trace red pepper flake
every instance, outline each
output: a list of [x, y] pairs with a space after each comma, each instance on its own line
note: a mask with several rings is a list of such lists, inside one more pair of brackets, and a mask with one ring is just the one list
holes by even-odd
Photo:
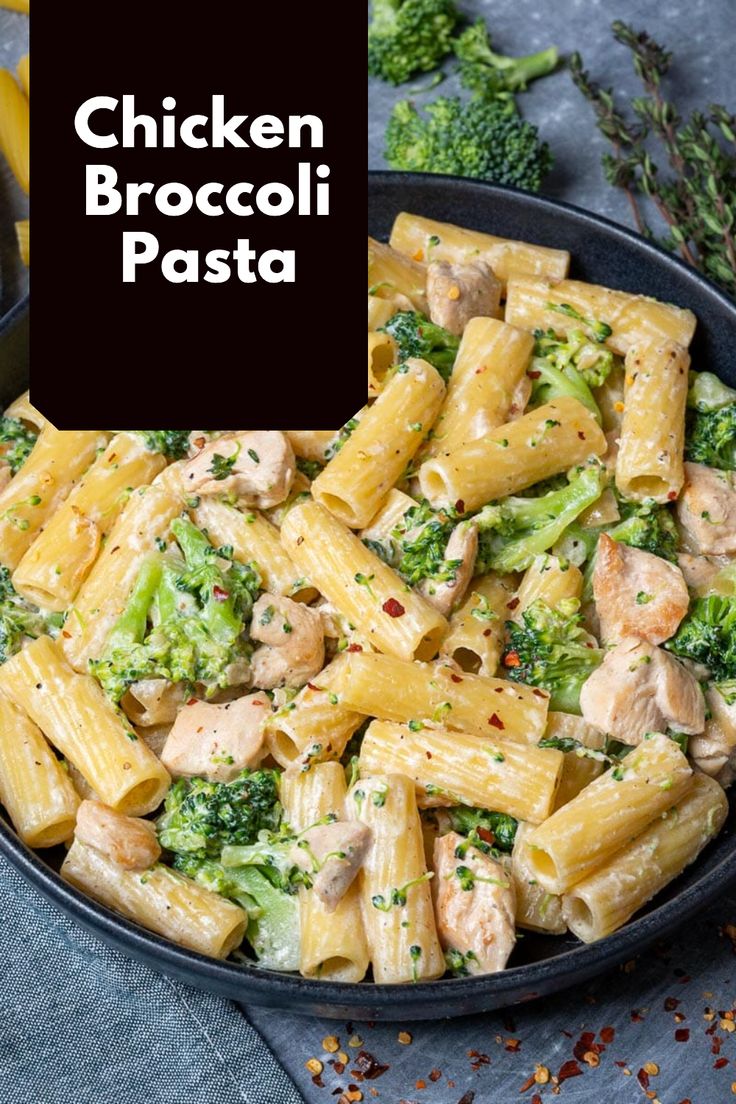
[[202, 449], [205, 445], [206, 441], [204, 437], [197, 437], [193, 443], [197, 449]]
[[71, 634], [66, 630], [62, 630], [62, 635], [65, 639], [69, 639], [71, 638]]
[[450, 677], [451, 677], [451, 681], [455, 682], [456, 683], [460, 683], [464, 680], [462, 678], [453, 672]]
[[399, 601], [392, 597], [387, 599], [383, 604], [382, 610], [394, 619], [402, 616], [406, 613], [404, 606]]
[[615, 1037], [615, 1029], [611, 1026], [604, 1026], [599, 1033], [600, 1039], [606, 1044], [612, 1043]]
[[549, 695], [545, 692], [535, 687], [532, 692], [534, 696], [543, 699], [547, 699]]
[[[476, 833], [480, 839], [491, 846], [495, 843], [495, 836], [489, 829], [481, 826], [476, 829]], [[507, 1043], [506, 1049], [509, 1049], [508, 1043], [512, 1040], [508, 1040]], [[516, 1046], [512, 1049], [518, 1049]]]
[[191, 706], [198, 703], [198, 699], [195, 697], [191, 697], [191, 698], [187, 700], [186, 704], [187, 706]]
[[573, 1059], [563, 1063], [558, 1073], [558, 1083], [561, 1083], [573, 1077], [580, 1076], [583, 1072], [578, 1063], [578, 1062]]
[[640, 1068], [636, 1076], [641, 1086], [646, 1091], [649, 1087], [650, 1082], [649, 1075], [643, 1068]]
[[313, 1083], [316, 1087], [323, 1088], [325, 1087], [324, 1082], [320, 1075], [314, 1075], [311, 1079]]
[[518, 668], [522, 664], [518, 652], [511, 650], [505, 654], [503, 660], [504, 666], [511, 668]]
[[437, 1082], [441, 1078], [442, 1074], [440, 1069], [435, 1068], [430, 1071], [429, 1077], [430, 1082]]
[[679, 999], [672, 997], [666, 997], [664, 1003], [664, 1010], [670, 1012], [676, 1010], [681, 1003]]
[[667, 497], [669, 501], [674, 501], [678, 498], [678, 493], [674, 490], [669, 492], [668, 493]]
[[364, 651], [361, 645], [357, 643], [354, 643], [349, 645], [346, 651], [350, 653], [358, 653]]
[[507, 1038], [504, 1043], [505, 1050], [512, 1053], [519, 1051], [521, 1046], [521, 1040], [517, 1038]]
[[465, 513], [465, 504], [463, 499], [458, 499], [455, 503], [455, 511], [460, 514]]
[[540, 1095], [535, 1093], [531, 1099], [530, 1104], [542, 1104], [542, 1099]]
[[310, 690], [315, 691], [320, 691], [321, 688], [310, 682], [307, 682], [307, 686]]
[[720, 1057], [716, 1059], [713, 1065], [713, 1069], [719, 1069], [723, 1068], [728, 1065], [728, 1059], [724, 1057]]
[[[712, 1038], [711, 1045], [711, 1054], [717, 1055], [720, 1053], [722, 1042], [721, 1038], [716, 1036]], [[711, 1029], [707, 1029], [706, 1034], [710, 1034]]]
[[638, 1010], [635, 1009], [631, 1011], [630, 1017], [632, 1023], [639, 1023], [644, 1022], [644, 1018]]
[[423, 1079], [418, 1079], [415, 1083], [415, 1087], [419, 1090], [426, 1088], [426, 1083]]
[[535, 1074], [531, 1074], [523, 1084], [519, 1087], [519, 1093], [523, 1093], [527, 1091], [536, 1083]]
[[490, 628], [486, 628], [483, 632], [483, 636], [488, 638], [491, 634], [491, 630]]
[[583, 1060], [586, 1053], [593, 1050], [596, 1044], [594, 1042], [595, 1036], [595, 1032], [583, 1032], [578, 1041], [573, 1048], [574, 1057], [579, 1060]]
[[355, 1061], [355, 1068], [351, 1070], [352, 1075], [360, 1079], [373, 1080], [386, 1073], [391, 1066], [382, 1064], [369, 1052], [365, 1050], [360, 1050]]
[[475, 1099], [475, 1092], [471, 1090], [467, 1090], [463, 1095], [458, 1101], [457, 1104], [472, 1104]]
[[541, 371], [537, 370], [531, 370], [526, 373], [530, 379], [538, 379], [541, 375]]
[[520, 602], [520, 598], [517, 596], [512, 599], [507, 603], [506, 608], [513, 611], [517, 608]]
[[505, 725], [498, 715], [494, 712], [488, 720], [488, 724], [500, 730], [505, 730]]
[[586, 438], [585, 433], [582, 431], [578, 431], [577, 435], [580, 440], [585, 440]]
[[676, 1042], [687, 1042], [690, 1036], [690, 1032], [688, 1028], [680, 1028], [675, 1031], [674, 1035]]
[[490, 1058], [487, 1054], [473, 1050], [467, 1051], [467, 1055], [471, 1060], [471, 1067], [475, 1073], [484, 1065], [490, 1065]]

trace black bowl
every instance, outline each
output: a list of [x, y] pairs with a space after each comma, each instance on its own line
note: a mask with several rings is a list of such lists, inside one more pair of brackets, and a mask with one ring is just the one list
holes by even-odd
[[[572, 938], [525, 935], [514, 954], [513, 966], [498, 975], [397, 986], [350, 985], [313, 981], [205, 958], [184, 950], [133, 925], [64, 884], [54, 869], [60, 854], [37, 855], [25, 848], [0, 818], [0, 849], [27, 880], [63, 910], [112, 946], [180, 980], [236, 1000], [298, 1012], [353, 1019], [429, 1019], [484, 1011], [547, 994], [584, 981], [634, 956], [725, 892], [736, 878], [735, 814], [732, 810], [724, 831], [686, 872], [625, 928], [596, 944], [584, 946]], [[368, 228], [375, 237], [387, 238], [395, 214], [403, 209], [503, 236], [571, 250], [574, 276], [618, 288], [643, 293], [693, 309], [699, 319], [692, 350], [694, 367], [713, 371], [736, 386], [736, 306], [709, 282], [676, 259], [631, 232], [574, 207], [509, 190], [460, 179], [408, 174], [374, 173], [369, 175]], [[0, 336], [0, 387], [6, 400], [21, 386], [17, 360], [8, 365], [8, 356], [22, 356], [23, 342], [9, 320]]]

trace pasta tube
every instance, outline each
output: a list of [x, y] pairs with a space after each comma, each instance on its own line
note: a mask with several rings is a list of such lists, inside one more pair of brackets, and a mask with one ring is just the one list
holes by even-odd
[[446, 261], [460, 264], [483, 260], [491, 267], [496, 277], [504, 282], [513, 277], [536, 276], [552, 280], [563, 280], [569, 268], [570, 255], [567, 251], [549, 248], [503, 238], [402, 212], [396, 217], [389, 242], [394, 249], [416, 260], [429, 261]]
[[248, 921], [248, 914], [240, 907], [170, 868], [159, 863], [144, 872], [126, 869], [91, 847], [75, 840], [62, 865], [61, 874], [65, 881], [94, 899], [143, 927], [198, 953], [221, 959], [226, 958], [243, 941]]
[[508, 421], [517, 388], [525, 377], [534, 344], [532, 335], [492, 318], [479, 317], [470, 320], [463, 333], [443, 406], [423, 454], [427, 458], [438, 454], [451, 452], [483, 436], [490, 430]]
[[15, 223], [16, 234], [20, 256], [25, 265], [29, 267], [30, 261], [29, 230], [29, 219], [20, 220]]
[[172, 520], [181, 512], [181, 502], [178, 496], [156, 485], [140, 488], [132, 495], [114, 526], [102, 551], [80, 590], [67, 618], [61, 636], [62, 645], [67, 659], [77, 671], [87, 672], [89, 659], [101, 657], [109, 633], [125, 607], [144, 559], [156, 549], [156, 540], [166, 537]]
[[552, 609], [557, 608], [561, 601], [572, 598], [581, 599], [583, 585], [583, 576], [578, 567], [551, 554], [541, 554], [536, 557], [524, 574], [516, 595], [517, 601], [510, 618], [520, 622], [524, 611], [536, 601], [541, 599]]
[[98, 432], [81, 432], [59, 431], [47, 423], [41, 431], [29, 458], [0, 495], [0, 558], [7, 567], [14, 570], [40, 530], [46, 525], [53, 514], [94, 459], [99, 448], [106, 444], [106, 436]]
[[375, 981], [380, 984], [395, 984], [439, 977], [445, 972], [445, 962], [437, 935], [414, 787], [411, 780], [399, 774], [388, 774], [382, 777], [359, 780], [349, 792], [346, 803], [348, 817], [366, 823], [372, 832], [372, 844], [358, 878], [364, 927]]
[[364, 720], [363, 715], [341, 703], [335, 694], [328, 688], [335, 673], [344, 663], [346, 656], [339, 656], [317, 676], [315, 682], [306, 684], [293, 699], [278, 710], [266, 721], [265, 732], [267, 746], [272, 756], [281, 766], [286, 767], [300, 756], [310, 763], [340, 758], [350, 738]]
[[368, 280], [369, 294], [374, 297], [392, 300], [396, 293], [406, 297], [417, 311], [428, 315], [428, 308], [425, 291], [426, 283], [426, 267], [403, 255], [387, 245], [368, 237]]
[[564, 893], [605, 863], [617, 851], [681, 798], [690, 786], [693, 771], [676, 743], [664, 735], [654, 734], [629, 753], [621, 763], [593, 781], [572, 800], [560, 808], [528, 837], [530, 865], [535, 877], [549, 893]]
[[245, 513], [222, 501], [204, 497], [192, 513], [196, 525], [207, 532], [210, 540], [216, 547], [231, 546], [236, 560], [242, 563], [256, 562], [263, 588], [270, 593], [291, 597], [295, 601], [312, 602], [317, 596], [317, 591], [302, 577], [282, 546], [278, 529], [260, 513], [254, 510]]
[[[603, 754], [606, 742], [605, 734], [587, 722], [580, 716], [553, 711], [548, 714], [547, 726], [543, 740], [560, 742], [564, 755], [563, 770], [554, 808], [558, 809], [573, 799], [591, 782], [604, 772], [607, 761]], [[565, 751], [563, 750], [568, 741], [573, 741], [581, 746]]]
[[328, 447], [335, 439], [338, 431], [328, 430], [289, 430], [285, 432], [292, 446], [296, 457], [308, 460], [315, 460], [321, 463], [325, 462], [325, 454]]
[[509, 616], [508, 604], [513, 598], [513, 584], [510, 578], [493, 574], [475, 578], [468, 589], [468, 595], [462, 605], [451, 617], [449, 631], [441, 643], [440, 654], [456, 662], [464, 671], [490, 678], [496, 674], [505, 643], [505, 622]]
[[523, 823], [518, 823], [510, 865], [516, 896], [516, 923], [520, 928], [550, 934], [563, 934], [566, 930], [566, 924], [562, 914], [562, 897], [547, 893], [537, 880], [529, 866], [528, 851], [525, 842], [533, 826]]
[[[333, 912], [328, 912], [324, 904], [311, 889], [301, 886], [300, 891], [300, 918], [301, 946], [300, 969], [302, 976], [342, 982], [359, 982], [365, 975], [369, 964], [368, 949], [362, 920], [359, 886], [356, 878]], [[313, 765], [309, 771], [287, 772], [281, 778], [281, 799], [287, 822], [296, 833], [301, 833], [330, 814], [342, 820], [345, 816], [346, 783], [344, 770], [338, 762]]]
[[376, 332], [368, 332], [368, 398], [374, 398], [383, 390], [389, 373], [396, 361], [396, 344], [394, 340], [389, 334]]
[[618, 291], [578, 281], [564, 280], [554, 285], [538, 280], [514, 279], [509, 282], [505, 318], [507, 323], [529, 331], [553, 329], [557, 333], [567, 334], [574, 330], [585, 329], [585, 320], [592, 319], [604, 323], [612, 330], [605, 343], [614, 353], [625, 355], [633, 344], [673, 341], [684, 347], [689, 346], [697, 322], [692, 312], [645, 296]]
[[27, 423], [35, 428], [39, 432], [47, 423], [47, 419], [30, 401], [29, 391], [26, 391], [11, 403], [4, 412], [6, 416], [15, 418]]
[[18, 183], [25, 193], [29, 194], [29, 106], [28, 101], [19, 87], [13, 75], [5, 69], [0, 69], [0, 151], [5, 157]]
[[625, 357], [626, 383], [624, 395], [624, 409], [615, 473], [616, 485], [623, 496], [634, 500], [652, 499], [660, 503], [675, 500], [684, 484], [684, 457], [685, 415], [690, 357], [686, 350], [672, 341], [653, 345], [632, 345]]
[[349, 527], [360, 528], [367, 526], [391, 488], [400, 477], [437, 417], [446, 389], [438, 372], [425, 361], [410, 358], [389, 380], [377, 400], [364, 414], [350, 436], [313, 483], [311, 489], [313, 498]]
[[459, 675], [448, 666], [407, 662], [388, 655], [359, 652], [343, 655], [339, 664], [322, 673], [317, 681], [332, 690], [340, 704], [364, 715], [402, 723], [440, 724], [444, 727], [481, 737], [498, 735], [537, 742], [545, 730], [549, 698], [546, 692], [519, 684], [472, 674]]
[[116, 435], [69, 495], [25, 554], [13, 574], [14, 588], [37, 605], [61, 612], [71, 604], [97, 556], [102, 542], [109, 533], [133, 490], [143, 484], [149, 483], [166, 465], [164, 457], [147, 449], [143, 437], [137, 434], [121, 433]]
[[282, 545], [299, 569], [319, 590], [376, 648], [403, 659], [430, 659], [436, 654], [440, 640], [447, 627], [444, 617], [419, 595], [406, 586], [396, 573], [365, 546], [360, 539], [317, 502], [307, 501], [294, 506], [285, 517], [281, 530]]
[[689, 789], [674, 806], [664, 812], [642, 833], [614, 854], [610, 860], [572, 888], [563, 898], [563, 915], [569, 928], [584, 942], [592, 942], [615, 931], [695, 860], [705, 846], [721, 829], [728, 813], [728, 801], [722, 788], [714, 778], [698, 773], [693, 778]]
[[[403, 308], [394, 300], [390, 298], [379, 298], [378, 296], [368, 294], [368, 333], [378, 330], [386, 324], [395, 313]], [[408, 307], [411, 307], [411, 303], [407, 303]]]
[[414, 732], [412, 727], [376, 720], [368, 727], [361, 746], [360, 763], [361, 777], [386, 773], [388, 769], [398, 770], [415, 781], [420, 806], [466, 804], [504, 813], [537, 825], [550, 816], [562, 768], [562, 754], [556, 750], [539, 748], [509, 739], [484, 738], [444, 729], [426, 727]]
[[423, 495], [435, 506], [450, 503], [462, 503], [462, 511], [475, 510], [492, 500], [513, 494], [582, 462], [592, 455], [601, 455], [607, 450], [607, 442], [592, 413], [572, 396], [562, 396], [526, 414], [519, 419], [494, 429], [480, 439], [471, 442], [448, 454], [443, 452], [423, 463], [419, 471], [419, 482]]
[[58, 646], [49, 637], [39, 637], [0, 667], [0, 688], [27, 713], [53, 745], [75, 766], [102, 801], [118, 811], [134, 816], [153, 811], [161, 801], [170, 783], [169, 775], [158, 759], [128, 725], [92, 676], [78, 674], [66, 663]]
[[71, 838], [80, 799], [62, 763], [56, 758], [36, 724], [5, 695], [0, 693], [0, 800], [21, 839], [29, 846], [35, 848], [51, 847]]

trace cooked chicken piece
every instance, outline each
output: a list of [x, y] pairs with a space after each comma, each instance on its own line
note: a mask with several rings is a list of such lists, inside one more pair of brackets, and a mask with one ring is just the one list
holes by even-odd
[[442, 261], [430, 263], [427, 270], [427, 297], [431, 321], [459, 337], [468, 323], [474, 317], [496, 317], [499, 307], [502, 287], [487, 264], [482, 261], [466, 264], [457, 264]]
[[290, 857], [295, 864], [311, 876], [313, 891], [325, 906], [326, 911], [333, 912], [353, 881], [365, 859], [371, 840], [372, 833], [369, 827], [358, 822], [336, 821], [328, 824], [317, 825], [302, 833], [290, 852]]
[[[438, 933], [444, 949], [459, 951], [463, 956], [469, 974], [484, 974], [503, 970], [515, 944], [515, 891], [512, 878], [501, 864], [468, 844], [464, 837], [452, 831], [435, 840], [434, 863], [435, 877], [432, 882]], [[461, 857], [455, 854], [459, 847]]]
[[262, 724], [270, 714], [270, 701], [264, 693], [259, 692], [222, 704], [214, 704], [198, 701], [182, 707], [167, 738], [161, 754], [161, 761], [174, 777], [204, 777], [211, 781], [224, 782], [232, 780], [242, 769], [256, 767], [266, 753]]
[[723, 694], [716, 686], [711, 686], [705, 693], [706, 706], [709, 715], [702, 733], [694, 736], [689, 740], [688, 751], [694, 762], [703, 772], [717, 778], [724, 788], [732, 783], [736, 770], [736, 700], [729, 704], [729, 696]]
[[133, 724], [143, 727], [173, 723], [176, 718], [179, 708], [183, 705], [186, 694], [183, 684], [175, 684], [166, 679], [151, 678], [140, 680], [132, 684], [121, 700], [121, 705], [124, 711]]
[[580, 697], [582, 715], [586, 721], [626, 744], [637, 746], [646, 733], [672, 730], [689, 734], [702, 732], [705, 722], [704, 700], [697, 680], [673, 656], [646, 641], [628, 636], [607, 654], [602, 664], [583, 685]]
[[453, 530], [446, 547], [444, 555], [445, 561], [459, 561], [454, 578], [445, 582], [437, 583], [426, 579], [419, 588], [427, 601], [445, 616], [449, 616], [450, 612], [461, 602], [474, 573], [478, 547], [478, 531], [476, 525], [471, 521], [459, 523]]
[[277, 505], [286, 499], [292, 486], [296, 469], [295, 455], [288, 439], [281, 431], [252, 431], [221, 437], [207, 444], [182, 467], [181, 482], [185, 493], [193, 495], [232, 494], [244, 504], [265, 509]]
[[288, 598], [266, 593], [261, 595], [254, 605], [250, 631], [252, 639], [264, 644], [253, 653], [251, 660], [254, 685], [268, 690], [278, 686], [301, 687], [319, 672], [324, 664], [324, 633], [322, 619], [318, 611]]
[[689, 607], [689, 594], [683, 575], [678, 567], [656, 555], [622, 544], [603, 533], [599, 537], [593, 579], [593, 591], [600, 623], [602, 640], [607, 643], [616, 642], [626, 637], [636, 636], [657, 645], [673, 636]]
[[677, 513], [688, 551], [703, 555], [736, 553], [736, 486], [734, 482], [734, 473], [716, 470], [703, 465], [688, 462], [684, 464], [685, 482], [677, 507]]
[[78, 807], [75, 834], [75, 838], [85, 844], [92, 847], [125, 869], [134, 870], [145, 870], [159, 860], [161, 852], [153, 822], [139, 818], [127, 816], [116, 811], [99, 801], [86, 799]]

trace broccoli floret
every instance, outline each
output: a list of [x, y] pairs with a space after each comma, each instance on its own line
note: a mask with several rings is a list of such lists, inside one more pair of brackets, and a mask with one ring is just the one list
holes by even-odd
[[736, 597], [716, 595], [697, 599], [680, 625], [676, 635], [664, 645], [667, 650], [680, 657], [689, 659], [708, 668], [713, 679], [719, 682], [736, 678]]
[[264, 769], [254, 771], [244, 770], [231, 782], [210, 782], [201, 778], [181, 779], [172, 785], [166, 796], [164, 811], [156, 823], [162, 847], [177, 853], [183, 852], [200, 859], [220, 857], [224, 847], [232, 845], [247, 845], [255, 843], [261, 830], [276, 831], [281, 820], [281, 806], [279, 802], [278, 775], [277, 771]]
[[552, 609], [540, 598], [522, 612], [522, 623], [507, 622], [508, 644], [502, 660], [506, 677], [514, 681], [543, 688], [550, 692], [550, 709], [576, 714], [580, 713], [579, 699], [582, 686], [604, 658], [604, 649], [590, 646], [590, 638], [582, 626], [578, 600], [574, 599], [563, 600], [556, 609]]
[[602, 419], [599, 408], [586, 381], [573, 365], [569, 364], [563, 370], [557, 367], [547, 359], [542, 357], [535, 357], [532, 361], [528, 374], [532, 382], [532, 390], [530, 402], [532, 407], [539, 406], [565, 395], [574, 397], [591, 412], [600, 424]]
[[398, 359], [400, 364], [410, 358], [421, 358], [431, 364], [447, 383], [451, 374], [459, 346], [459, 338], [432, 322], [419, 312], [407, 311], [399, 311], [380, 329], [394, 339], [398, 348]]
[[333, 441], [332, 440], [325, 450], [325, 461], [332, 459], [340, 450], [352, 434], [359, 424], [359, 417], [351, 418], [343, 425]]
[[426, 116], [422, 116], [408, 100], [395, 104], [385, 135], [385, 158], [393, 169], [414, 172], [428, 172], [478, 178], [537, 192], [553, 161], [547, 143], [540, 143], [536, 127], [521, 118], [512, 102], [501, 100], [485, 101], [477, 99], [464, 103], [458, 98], [441, 97], [425, 106]]
[[[104, 656], [90, 662], [90, 669], [113, 700], [118, 702], [131, 684], [139, 679], [158, 677], [189, 684], [202, 683], [210, 694], [237, 681], [236, 675], [249, 654], [244, 632], [260, 582], [256, 566], [233, 563], [231, 548], [213, 549], [205, 535], [185, 517], [172, 522], [172, 530], [185, 559], [154, 555], [143, 564], [127, 606], [107, 640]], [[228, 568], [223, 568], [221, 560], [230, 560]]]
[[186, 456], [188, 452], [191, 430], [180, 431], [170, 430], [146, 430], [140, 432], [143, 437], [147, 449], [152, 452], [161, 453], [171, 460], [178, 460]]
[[513, 848], [518, 822], [512, 817], [506, 814], [465, 806], [455, 806], [447, 810], [453, 830], [468, 837], [473, 845], [486, 852], [492, 847], [505, 852], [510, 852]]
[[600, 496], [605, 484], [604, 471], [600, 465], [591, 464], [576, 471], [564, 488], [536, 497], [510, 497], [484, 507], [476, 516], [475, 520], [479, 530], [479, 546], [476, 573], [484, 573], [488, 571], [511, 572], [526, 569], [536, 556], [551, 548], [571, 523]]
[[546, 309], [563, 315], [580, 323], [588, 330], [593, 341], [602, 345], [612, 334], [612, 327], [606, 322], [590, 317], [583, 316], [576, 308], [566, 303], [556, 303], [549, 301], [546, 305]]
[[396, 542], [397, 552], [394, 564], [398, 572], [409, 585], [415, 586], [427, 578], [440, 583], [454, 580], [460, 560], [445, 560], [445, 552], [448, 541], [458, 521], [458, 515], [455, 510], [449, 507], [441, 511], [434, 511], [427, 501], [423, 501], [406, 511], [400, 524], [392, 530], [392, 539]]
[[710, 411], [688, 410], [686, 420], [685, 457], [689, 461], [706, 465], [713, 468], [730, 471], [736, 470], [736, 401], [728, 405]]
[[368, 74], [397, 85], [409, 80], [414, 74], [432, 71], [451, 50], [452, 34], [461, 16], [453, 0], [373, 0], [371, 22], [368, 29]]
[[639, 503], [619, 498], [618, 505], [622, 520], [605, 529], [611, 538], [633, 547], [652, 553], [672, 562], [676, 562], [679, 537], [675, 522], [671, 512], [666, 505], [660, 505], [649, 499]]
[[297, 457], [296, 462], [297, 470], [303, 474], [311, 481], [317, 478], [323, 469], [323, 465], [319, 460]]
[[736, 402], [736, 391], [728, 386], [715, 375], [708, 372], [694, 372], [690, 372], [690, 387], [687, 400], [688, 407], [702, 412], [708, 412], [717, 410]]
[[558, 49], [554, 47], [526, 56], [513, 58], [500, 55], [493, 51], [490, 37], [485, 21], [481, 18], [474, 24], [465, 29], [452, 43], [455, 54], [460, 62], [459, 74], [462, 85], [479, 97], [490, 99], [499, 95], [525, 89], [530, 82], [553, 71], [558, 61]]
[[13, 417], [4, 416], [0, 418], [0, 458], [6, 461], [9, 465], [13, 474], [19, 470], [28, 458], [37, 440], [37, 432], [25, 426], [23, 422]]
[[6, 566], [0, 564], [0, 663], [3, 663], [19, 650], [24, 638], [35, 639], [49, 631], [49, 621], [47, 615], [43, 613], [34, 605], [17, 593], [12, 583], [10, 572]]
[[569, 368], [573, 368], [589, 387], [599, 387], [605, 382], [613, 368], [616, 359], [613, 353], [598, 342], [590, 340], [582, 330], [573, 330], [565, 337], [560, 337], [552, 330], [542, 331], [537, 329], [535, 336], [534, 358], [532, 370], [537, 366], [537, 362], [540, 358], [562, 372], [566, 372]]

